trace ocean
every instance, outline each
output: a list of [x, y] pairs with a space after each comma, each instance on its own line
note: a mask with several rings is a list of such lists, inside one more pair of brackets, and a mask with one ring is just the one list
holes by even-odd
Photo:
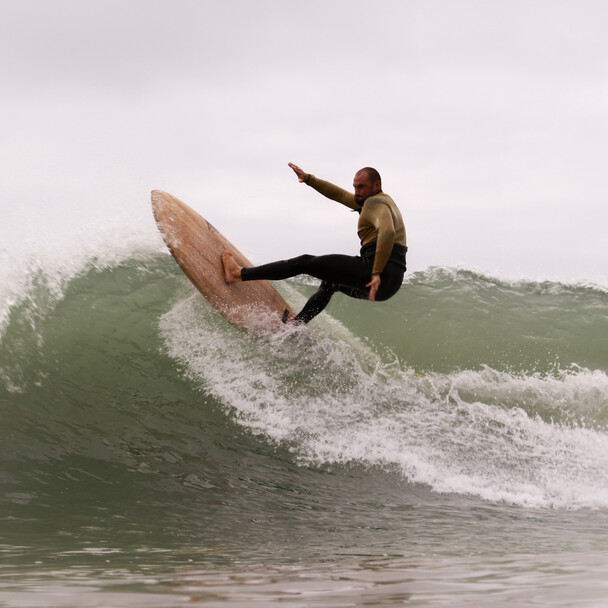
[[[472, 269], [433, 267], [408, 273], [401, 291], [387, 303], [372, 304], [336, 295], [325, 313], [305, 328], [287, 327], [284, 331], [244, 333], [230, 326], [187, 281], [152, 229], [117, 252], [113, 246], [67, 248], [60, 254], [28, 253], [27, 247], [0, 249], [0, 607], [334, 606], [607, 606], [608, 602], [608, 291], [605, 286], [495, 277]], [[296, 309], [315, 288], [315, 282], [304, 277], [276, 285]]]

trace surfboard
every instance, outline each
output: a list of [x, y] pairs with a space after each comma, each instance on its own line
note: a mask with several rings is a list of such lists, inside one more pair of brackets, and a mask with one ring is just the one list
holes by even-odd
[[268, 281], [239, 282], [228, 285], [225, 281], [221, 254], [224, 249], [228, 249], [240, 266], [249, 267], [254, 265], [208, 221], [182, 201], [168, 193], [158, 190], [152, 190], [151, 196], [153, 213], [159, 230], [167, 247], [182, 270], [200, 292], [222, 316], [235, 326], [245, 330], [254, 330], [262, 327], [277, 328], [284, 327], [282, 320], [293, 315], [293, 311], [282, 297]]

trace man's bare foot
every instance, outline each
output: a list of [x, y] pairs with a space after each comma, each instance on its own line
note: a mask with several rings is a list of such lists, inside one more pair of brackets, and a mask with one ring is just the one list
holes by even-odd
[[224, 269], [225, 279], [225, 283], [230, 284], [241, 280], [241, 273], [242, 267], [239, 266], [234, 259], [231, 253], [227, 249], [222, 252], [221, 257]]

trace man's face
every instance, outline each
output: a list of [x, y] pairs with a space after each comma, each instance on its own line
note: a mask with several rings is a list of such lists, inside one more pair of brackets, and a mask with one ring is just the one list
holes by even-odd
[[381, 189], [379, 181], [373, 182], [370, 179], [366, 171], [359, 172], [355, 175], [353, 183], [355, 198], [355, 200], [359, 206], [362, 206], [366, 199], [373, 195], [378, 193]]

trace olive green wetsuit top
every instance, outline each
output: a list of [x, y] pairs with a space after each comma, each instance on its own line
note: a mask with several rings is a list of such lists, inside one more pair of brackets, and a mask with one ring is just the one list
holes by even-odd
[[304, 182], [329, 199], [334, 200], [352, 209], [360, 212], [357, 231], [362, 247], [376, 242], [376, 249], [372, 275], [380, 274], [384, 268], [389, 258], [394, 245], [399, 245], [407, 250], [406, 232], [402, 216], [396, 204], [390, 196], [381, 191], [365, 200], [362, 208], [357, 204], [354, 194], [326, 181], [316, 178], [313, 174], [309, 174]]

